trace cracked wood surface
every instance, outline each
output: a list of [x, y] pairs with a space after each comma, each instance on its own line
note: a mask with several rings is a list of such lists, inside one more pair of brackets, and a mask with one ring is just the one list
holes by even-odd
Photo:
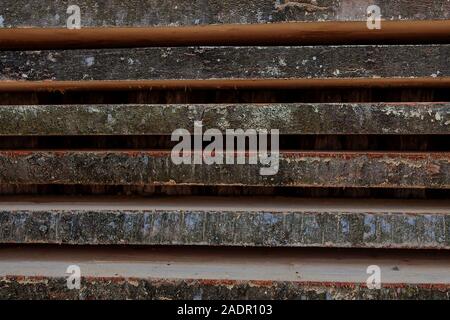
[[[450, 5], [449, 1], [435, 0], [405, 1], [401, 0], [206, 0], [131, 0], [127, 1], [117, 0], [100, 1], [96, 0], [77, 0], [76, 4], [81, 8], [81, 27], [137, 27], [160, 26], [188, 26], [222, 24], [260, 24], [282, 22], [305, 21], [367, 21], [367, 7], [371, 5], [379, 5], [384, 20], [437, 20], [450, 18]], [[66, 0], [44, 0], [38, 1], [18, 0], [2, 0], [2, 7], [0, 13], [0, 27], [10, 28], [23, 27], [54, 27], [65, 28], [68, 17], [67, 8], [75, 2]]]

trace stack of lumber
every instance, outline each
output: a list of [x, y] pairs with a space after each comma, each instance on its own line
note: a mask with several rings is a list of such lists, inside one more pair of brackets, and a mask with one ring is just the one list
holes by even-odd
[[[1, 0], [0, 19], [0, 298], [5, 299], [368, 299], [446, 299], [450, 298], [450, 10], [450, 1], [354, 0], [108, 0], [39, 0]], [[260, 165], [176, 164], [171, 160], [172, 131], [182, 128], [193, 131], [195, 121], [202, 121], [205, 129], [278, 129], [280, 133], [280, 159], [277, 175], [260, 175]], [[81, 289], [68, 289], [66, 269], [73, 264], [81, 267]], [[382, 13], [381, 29], [367, 28], [367, 7], [376, 4]], [[68, 8], [74, 1], [80, 9], [81, 29], [67, 30]], [[367, 288], [367, 267], [375, 265], [381, 268], [381, 289]]]

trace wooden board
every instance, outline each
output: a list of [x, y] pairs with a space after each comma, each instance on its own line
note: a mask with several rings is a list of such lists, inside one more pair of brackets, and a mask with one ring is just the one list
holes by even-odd
[[[107, 248], [39, 247], [31, 246], [27, 248], [13, 247], [0, 249], [0, 299], [147, 299], [264, 299], [300, 299], [417, 299], [447, 299], [450, 292], [450, 257], [446, 252], [404, 253], [397, 252], [378, 254], [363, 252], [328, 252], [309, 250], [229, 249], [216, 247], [212, 250], [187, 248]], [[68, 290], [66, 269], [73, 264], [80, 266], [82, 276], [81, 290]], [[367, 268], [372, 265], [379, 265], [382, 276], [382, 287], [379, 291], [367, 289]]]
[[62, 184], [141, 185], [147, 184], [160, 185], [209, 185], [288, 186], [334, 187], [363, 187], [432, 188], [441, 189], [450, 188], [450, 153], [389, 153], [375, 152], [371, 153], [355, 152], [285, 152], [280, 154], [279, 169], [277, 175], [260, 176], [260, 169], [266, 166], [249, 164], [241, 165], [177, 165], [172, 162], [170, 151], [0, 151], [0, 184]]
[[37, 243], [83, 245], [164, 245], [292, 247], [375, 248], [430, 249], [450, 249], [450, 201], [442, 201], [328, 199], [315, 199], [272, 197], [238, 197], [231, 200], [227, 197], [186, 197], [152, 198], [109, 197], [47, 197], [43, 196], [27, 197], [2, 197], [0, 204], [0, 243], [31, 244]]
[[100, 1], [96, 0], [79, 0], [75, 1], [61, 0], [44, 0], [38, 1], [18, 0], [2, 0], [2, 7], [0, 12], [1, 22], [0, 27], [66, 27], [66, 20], [71, 15], [66, 13], [69, 5], [77, 4], [81, 10], [81, 21], [82, 27], [109, 27], [185, 26], [198, 25], [225, 24], [257, 24], [293, 21], [367, 21], [367, 7], [371, 5], [379, 5], [384, 20], [434, 20], [450, 18], [450, 2], [440, 0], [416, 0], [412, 1], [398, 0], [251, 0], [132, 0], [125, 1], [119, 0]]
[[286, 47], [184, 47], [120, 49], [33, 51], [0, 51], [0, 80], [31, 81], [81, 81], [103, 80], [128, 81], [163, 80], [167, 82], [181, 80], [211, 80], [324, 79], [399, 78], [410, 80], [416, 78], [437, 79], [450, 77], [450, 45], [401, 45], [399, 46], [334, 46]]
[[213, 128], [225, 132], [226, 129], [278, 129], [281, 134], [450, 134], [450, 104], [444, 103], [385, 103], [323, 104], [293, 103], [291, 104], [224, 104], [214, 105], [206, 104], [132, 105], [32, 105], [0, 106], [0, 135], [68, 136], [73, 135], [169, 135], [177, 129], [181, 128], [193, 131], [194, 121], [202, 121], [205, 130]]

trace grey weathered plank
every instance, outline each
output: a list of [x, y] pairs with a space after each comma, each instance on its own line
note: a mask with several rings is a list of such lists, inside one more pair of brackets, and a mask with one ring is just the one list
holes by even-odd
[[[438, 254], [417, 252], [413, 253], [375, 255], [367, 253], [338, 252], [332, 253], [322, 251], [251, 249], [234, 250], [217, 248], [211, 250], [180, 248], [156, 248], [152, 250], [123, 248], [80, 248], [54, 247], [50, 248], [28, 247], [12, 247], [0, 249], [0, 299], [187, 299], [317, 299], [447, 299], [450, 292], [450, 281], [449, 277], [450, 257], [445, 251]], [[379, 291], [367, 288], [367, 268], [372, 265], [380, 266], [383, 280]], [[82, 279], [78, 290], [68, 289], [66, 269], [74, 264], [80, 267]]]
[[362, 46], [269, 47], [187, 47], [83, 50], [25, 51], [8, 51], [0, 52], [0, 80], [12, 80], [35, 81], [49, 80], [56, 81], [121, 80], [183, 80], [284, 79], [327, 79], [390, 78], [442, 78], [450, 76], [450, 45], [419, 45], [379, 46], [368, 45]]
[[0, 27], [66, 27], [66, 21], [69, 16], [66, 12], [69, 5], [77, 4], [81, 9], [81, 23], [83, 27], [97, 27], [118, 26], [122, 27], [167, 26], [181, 26], [219, 24], [257, 24], [275, 22], [298, 21], [365, 21], [367, 17], [367, 6], [375, 4], [380, 7], [383, 19], [390, 20], [423, 20], [450, 19], [450, 2], [440, 0], [418, 0], [414, 1], [394, 0], [255, 0], [132, 0], [125, 1], [119, 0], [100, 1], [96, 0], [79, 0], [75, 1], [61, 0], [43, 0], [39, 1], [17, 0], [2, 0], [2, 7], [0, 13]]
[[279, 129], [281, 134], [450, 134], [450, 103], [419, 103], [413, 104], [391, 103], [386, 104], [382, 103], [346, 104], [338, 104], [246, 104], [212, 105], [42, 105], [0, 106], [0, 135], [138, 135], [155, 134], [159, 135], [170, 134], [176, 129], [183, 128], [192, 131], [194, 122], [202, 120], [205, 129], [215, 128], [224, 131], [231, 128], [254, 129]]
[[450, 202], [413, 202], [367, 201], [363, 206], [357, 201], [347, 199], [345, 207], [341, 202], [324, 199], [294, 202], [290, 199], [268, 198], [251, 200], [240, 198], [232, 200], [233, 206], [223, 205], [231, 199], [212, 198], [207, 201], [182, 198], [172, 198], [170, 203], [158, 201], [134, 201], [118, 202], [113, 199], [85, 202], [79, 202], [75, 199], [65, 199], [66, 203], [54, 198], [49, 202], [42, 198], [35, 204], [16, 202], [0, 205], [0, 243], [31, 244], [39, 243], [85, 245], [199, 245], [283, 247], [386, 248], [417, 249], [450, 249]]
[[279, 170], [276, 175], [260, 176], [261, 165], [174, 165], [169, 151], [15, 151], [0, 151], [0, 184], [56, 184], [141, 185], [145, 184], [164, 185], [243, 185], [266, 186], [310, 186], [333, 187], [386, 187], [409, 188], [450, 188], [450, 153], [385, 153], [341, 152], [335, 153], [319, 152], [285, 152], [280, 154]]

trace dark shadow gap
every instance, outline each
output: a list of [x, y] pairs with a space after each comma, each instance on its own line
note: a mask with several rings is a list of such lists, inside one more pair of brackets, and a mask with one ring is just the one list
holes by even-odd
[[230, 197], [230, 201], [233, 197], [246, 196], [271, 196], [326, 199], [331, 198], [358, 199], [436, 199], [448, 200], [450, 197], [450, 190], [436, 189], [404, 189], [382, 188], [339, 188], [301, 187], [263, 187], [241, 186], [165, 186], [143, 185], [135, 186], [113, 185], [60, 185], [56, 184], [48, 185], [10, 185], [0, 184], [0, 195], [7, 196], [18, 196], [22, 195], [43, 196], [114, 196], [137, 197], [162, 197], [183, 196], [213, 196]]
[[[405, 152], [446, 152], [450, 151], [449, 135], [281, 135], [279, 139], [281, 151], [355, 151], [368, 152], [372, 151]], [[171, 141], [171, 135], [145, 135], [139, 136], [135, 135], [129, 136], [122, 135], [116, 136], [0, 136], [0, 150], [88, 150], [92, 151], [99, 150], [163, 150], [170, 151], [179, 141]], [[211, 142], [203, 142], [204, 148]], [[193, 146], [194, 136], [191, 141]], [[247, 140], [247, 151], [249, 149]]]
[[283, 89], [194, 89], [179, 89], [105, 90], [30, 91], [11, 92], [0, 92], [0, 104], [5, 105], [45, 105], [68, 104], [193, 104], [200, 103], [207, 104], [230, 103], [293, 103], [297, 102], [314, 103], [381, 102], [450, 102], [450, 88], [445, 87], [371, 88], [354, 87], [338, 88], [323, 87], [319, 88], [309, 87], [311, 88]]

